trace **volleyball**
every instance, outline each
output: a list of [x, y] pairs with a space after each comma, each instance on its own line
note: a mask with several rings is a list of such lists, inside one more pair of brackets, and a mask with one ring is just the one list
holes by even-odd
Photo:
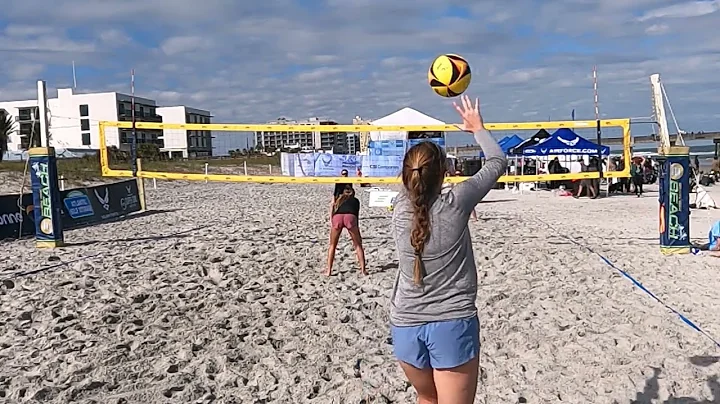
[[469, 86], [471, 79], [471, 70], [467, 61], [459, 55], [451, 54], [445, 54], [437, 57], [433, 62], [428, 72], [428, 80], [430, 85], [434, 92], [443, 97], [455, 97], [463, 93]]

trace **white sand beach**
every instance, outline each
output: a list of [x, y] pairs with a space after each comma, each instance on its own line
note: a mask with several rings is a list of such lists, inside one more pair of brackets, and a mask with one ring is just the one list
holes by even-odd
[[[326, 260], [328, 186], [158, 182], [157, 191], [148, 186], [148, 213], [124, 221], [67, 232], [68, 247], [52, 251], [37, 251], [32, 240], [0, 244], [0, 402], [93, 403], [412, 403], [415, 396], [393, 358], [388, 323], [388, 302], [397, 267], [389, 228], [391, 214], [382, 209], [369, 209], [365, 195], [361, 221], [371, 276], [360, 276], [348, 236], [342, 238], [334, 268], [340, 273], [328, 279], [321, 275]], [[657, 193], [590, 200], [555, 196], [548, 192], [521, 195], [494, 190], [477, 209], [479, 221], [470, 223], [479, 275], [478, 301], [482, 347], [478, 403], [720, 403], [720, 350], [585, 247], [607, 258], [711, 334], [720, 338], [720, 259], [692, 255], [665, 257], [659, 253]], [[703, 240], [712, 221], [720, 218], [720, 210], [692, 212], [692, 237]], [[28, 270], [38, 273], [12, 277]]]

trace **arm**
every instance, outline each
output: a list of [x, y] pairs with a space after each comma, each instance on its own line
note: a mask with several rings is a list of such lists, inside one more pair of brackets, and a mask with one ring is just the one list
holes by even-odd
[[482, 149], [486, 157], [486, 161], [481, 170], [469, 179], [457, 185], [453, 191], [455, 195], [456, 200], [464, 211], [471, 213], [474, 208], [494, 186], [499, 178], [505, 173], [508, 164], [504, 152], [492, 136], [489, 131], [483, 129], [473, 133], [478, 144]]

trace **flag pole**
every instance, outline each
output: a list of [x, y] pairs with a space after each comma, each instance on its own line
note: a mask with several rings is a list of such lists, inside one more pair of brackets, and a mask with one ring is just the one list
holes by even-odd
[[73, 89], [76, 90], [77, 90], [77, 86], [76, 71], [75, 61], [73, 59], [72, 63], [72, 67], [73, 83]]

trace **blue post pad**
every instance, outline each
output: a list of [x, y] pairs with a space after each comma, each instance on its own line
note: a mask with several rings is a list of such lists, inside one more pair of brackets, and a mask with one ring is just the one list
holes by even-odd
[[36, 244], [37, 248], [49, 248], [60, 247], [64, 245], [64, 235], [61, 218], [61, 203], [58, 182], [57, 163], [54, 148], [42, 148], [33, 148], [29, 150], [32, 188], [33, 197]]
[[660, 247], [662, 253], [667, 255], [672, 254], [687, 254], [691, 252], [692, 245], [690, 241], [690, 205], [689, 201], [690, 185], [690, 160], [688, 147], [671, 147], [660, 157], [661, 165], [659, 195]]

